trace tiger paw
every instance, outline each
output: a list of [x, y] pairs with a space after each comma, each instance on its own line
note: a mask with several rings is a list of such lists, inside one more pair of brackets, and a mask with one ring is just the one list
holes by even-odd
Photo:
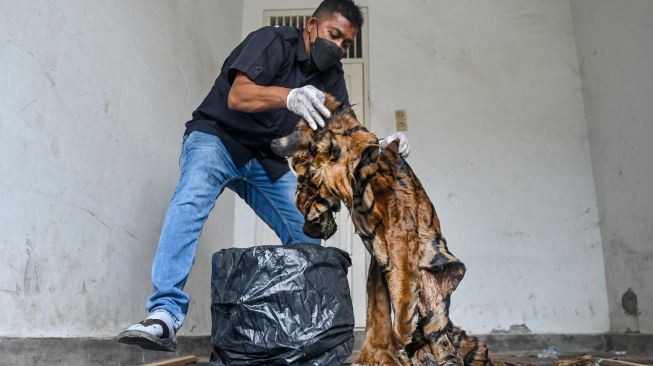
[[357, 361], [352, 365], [367, 366], [406, 366], [411, 364], [409, 363], [401, 362], [400, 357], [397, 353], [384, 349], [374, 349], [374, 350], [363, 348], [359, 354]]

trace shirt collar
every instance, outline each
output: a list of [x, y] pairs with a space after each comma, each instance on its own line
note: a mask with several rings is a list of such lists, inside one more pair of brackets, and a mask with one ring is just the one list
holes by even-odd
[[299, 34], [298, 41], [296, 45], [297, 48], [296, 53], [296, 57], [298, 62], [304, 63], [309, 60], [309, 57], [306, 51], [303, 35], [303, 29], [298, 29]]

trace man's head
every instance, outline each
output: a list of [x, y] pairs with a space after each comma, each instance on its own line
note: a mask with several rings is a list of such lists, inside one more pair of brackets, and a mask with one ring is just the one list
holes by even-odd
[[[326, 59], [324, 63], [329, 64], [328, 56], [324, 54], [334, 53], [334, 57], [342, 58], [347, 50], [353, 43], [363, 23], [363, 18], [359, 7], [351, 0], [324, 0], [315, 11], [305, 27], [305, 37], [307, 50], [311, 55], [314, 62], [317, 61], [318, 67], [322, 58]], [[323, 45], [329, 45], [323, 42], [326, 41], [331, 42], [337, 46], [337, 52], [335, 47], [324, 52], [323, 50], [317, 50], [314, 48], [330, 48]]]

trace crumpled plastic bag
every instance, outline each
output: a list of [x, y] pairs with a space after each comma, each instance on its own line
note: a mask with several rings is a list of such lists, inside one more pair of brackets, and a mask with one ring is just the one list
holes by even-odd
[[352, 354], [354, 320], [352, 303], [347, 278], [347, 271], [351, 264], [351, 259], [347, 253], [339, 249], [306, 244], [283, 246], [261, 246], [249, 248], [231, 248], [222, 250], [214, 254], [212, 260], [212, 337], [213, 351], [211, 358], [211, 365], [340, 365]]

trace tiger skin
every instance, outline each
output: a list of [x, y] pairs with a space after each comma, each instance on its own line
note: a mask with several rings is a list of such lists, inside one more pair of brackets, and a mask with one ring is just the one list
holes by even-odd
[[328, 94], [326, 104], [332, 114], [325, 127], [314, 132], [302, 120], [291, 135], [272, 141], [271, 148], [276, 154], [291, 158], [291, 165], [299, 177], [295, 203], [305, 217], [304, 232], [311, 237], [326, 239], [336, 232], [334, 213], [339, 211], [342, 201], [348, 209], [356, 231], [371, 255], [367, 285], [368, 306], [366, 335], [356, 365], [490, 365], [486, 344], [460, 330], [449, 321], [450, 296], [464, 275], [466, 267], [447, 249], [447, 243], [441, 232], [438, 216], [423, 187], [406, 161], [398, 154], [396, 142], [380, 152], [377, 137], [361, 125], [351, 109], [342, 107]]

